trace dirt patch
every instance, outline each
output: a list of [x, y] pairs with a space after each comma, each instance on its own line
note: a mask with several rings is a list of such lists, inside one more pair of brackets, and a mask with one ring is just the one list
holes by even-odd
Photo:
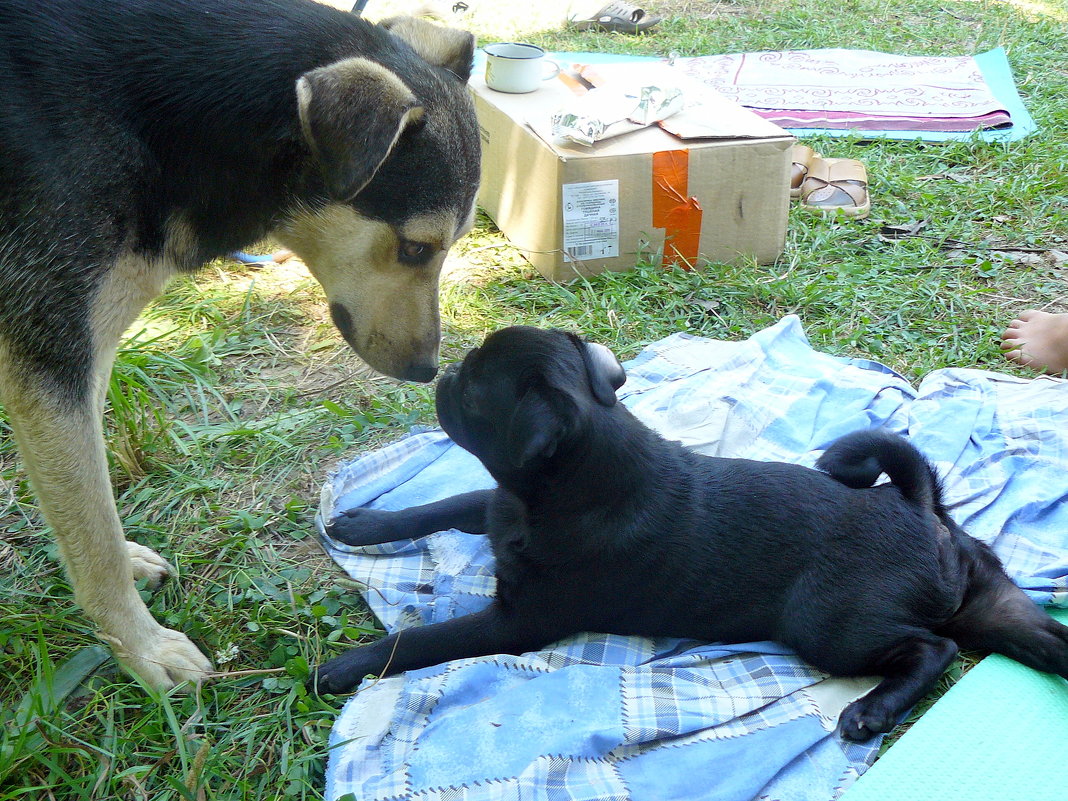
[[707, 0], [660, 0], [643, 6], [650, 12], [658, 15], [666, 19], [675, 18], [683, 18], [691, 20], [706, 19], [713, 19], [717, 17], [743, 15], [750, 10], [748, 5], [736, 2], [707, 2]]

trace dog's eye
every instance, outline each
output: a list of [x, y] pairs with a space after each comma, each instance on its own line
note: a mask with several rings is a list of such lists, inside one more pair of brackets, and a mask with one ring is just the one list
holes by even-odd
[[433, 255], [434, 251], [432, 246], [428, 244], [411, 240], [401, 240], [398, 249], [398, 259], [401, 263], [413, 265], [422, 265], [427, 263]]

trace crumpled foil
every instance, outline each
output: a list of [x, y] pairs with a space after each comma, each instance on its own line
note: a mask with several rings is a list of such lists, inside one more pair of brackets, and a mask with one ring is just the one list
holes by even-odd
[[633, 122], [646, 126], [650, 125], [667, 118], [682, 110], [684, 103], [683, 92], [676, 87], [642, 86], [638, 96], [638, 104], [628, 117]]
[[684, 103], [683, 93], [679, 88], [648, 85], [633, 91], [606, 87], [594, 89], [579, 97], [566, 107], [554, 113], [552, 117], [552, 132], [554, 137], [589, 146], [597, 142], [654, 124], [682, 110]]

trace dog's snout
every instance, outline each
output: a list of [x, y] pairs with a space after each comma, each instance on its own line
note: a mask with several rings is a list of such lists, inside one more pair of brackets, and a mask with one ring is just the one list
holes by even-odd
[[433, 380], [437, 373], [437, 366], [433, 364], [412, 363], [405, 368], [403, 372], [399, 377], [405, 380], [422, 383], [428, 383]]
[[351, 314], [345, 306], [337, 302], [332, 302], [329, 306], [331, 317], [337, 329], [341, 333], [345, 340], [351, 343], [353, 339], [354, 330], [354, 326]]
[[361, 331], [353, 314], [347, 306], [339, 302], [331, 302], [329, 308], [334, 324], [348, 344], [374, 369], [401, 380], [423, 383], [428, 383], [434, 379], [438, 371], [437, 362], [438, 355], [437, 338], [429, 336], [417, 341], [399, 341], [390, 335], [394, 332], [372, 328], [368, 331]]

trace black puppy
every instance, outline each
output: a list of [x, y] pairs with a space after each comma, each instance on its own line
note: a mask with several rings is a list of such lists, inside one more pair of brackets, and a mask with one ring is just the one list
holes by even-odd
[[[927, 461], [906, 441], [883, 430], [860, 431], [837, 440], [823, 455], [816, 470], [789, 464], [706, 457], [658, 436], [615, 400], [624, 370], [608, 350], [563, 332], [516, 326], [496, 332], [439, 381], [436, 402], [441, 425], [455, 442], [479, 457], [500, 487], [394, 513], [356, 508], [332, 523], [330, 536], [354, 546], [417, 537], [452, 527], [489, 535], [496, 560], [497, 598], [486, 610], [439, 624], [402, 631], [332, 659], [316, 671], [320, 691], [350, 690], [367, 674], [390, 674], [464, 657], [532, 651], [580, 631], [737, 642], [778, 639], [819, 669], [839, 676], [882, 675], [884, 681], [843, 711], [839, 729], [846, 739], [862, 740], [889, 729], [933, 684], [961, 647], [998, 651], [1037, 669], [1068, 676], [1068, 629], [1049, 618], [1007, 577], [993, 551], [956, 525], [943, 508], [939, 481]], [[882, 472], [892, 483], [872, 486]]]

